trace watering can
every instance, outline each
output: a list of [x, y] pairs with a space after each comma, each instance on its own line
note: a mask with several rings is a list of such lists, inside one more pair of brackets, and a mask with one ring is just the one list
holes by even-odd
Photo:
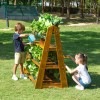
[[34, 42], [36, 40], [34, 35], [32, 34], [31, 33], [28, 37], [29, 42]]

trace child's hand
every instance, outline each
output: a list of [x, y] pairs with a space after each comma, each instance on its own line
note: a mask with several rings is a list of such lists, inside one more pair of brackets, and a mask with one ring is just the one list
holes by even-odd
[[33, 45], [35, 43], [28, 42], [30, 43], [26, 43], [26, 45]]
[[69, 55], [65, 55], [64, 58], [71, 58], [71, 56]]
[[69, 73], [71, 73], [71, 69], [66, 65], [65, 67]]
[[67, 58], [71, 58], [71, 56], [70, 55], [66, 55]]

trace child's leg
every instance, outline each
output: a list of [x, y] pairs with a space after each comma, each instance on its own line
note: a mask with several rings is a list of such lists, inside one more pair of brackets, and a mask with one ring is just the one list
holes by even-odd
[[84, 90], [84, 87], [80, 84], [78, 74], [74, 74], [72, 77], [72, 78], [78, 85], [75, 86], [76, 89], [80, 90]]
[[23, 52], [21, 52], [21, 56], [20, 63], [20, 74], [24, 74], [23, 69], [23, 64], [25, 61], [25, 53]]
[[21, 63], [20, 66], [20, 74], [24, 74], [23, 69], [23, 63]]
[[16, 77], [16, 72], [18, 65], [19, 64], [15, 64], [13, 68], [13, 74], [12, 79], [16, 81], [18, 80], [17, 75]]
[[16, 75], [16, 71], [18, 66], [18, 64], [15, 64], [13, 68], [13, 75]]
[[23, 63], [21, 63], [20, 66], [20, 78], [27, 79], [27, 78], [24, 74], [23, 67]]
[[72, 77], [72, 78], [76, 83], [77, 84], [81, 86], [83, 86], [79, 83], [79, 79], [78, 74], [75, 73]]

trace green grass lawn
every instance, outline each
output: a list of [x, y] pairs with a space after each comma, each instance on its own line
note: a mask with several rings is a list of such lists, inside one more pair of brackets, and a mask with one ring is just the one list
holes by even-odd
[[[13, 43], [12, 38], [14, 31], [15, 30], [5, 31], [0, 30], [0, 100], [99, 100], [100, 96], [100, 37], [100, 25], [93, 24], [95, 25], [83, 26], [77, 26], [70, 27], [65, 25], [61, 26], [60, 27], [61, 39], [63, 51], [64, 54], [69, 54], [73, 56], [77, 53], [80, 52], [86, 53], [88, 56], [88, 62], [89, 72], [91, 76], [92, 80], [92, 85], [90, 88], [83, 91], [76, 90], [75, 87], [74, 89], [75, 84], [71, 78], [71, 76], [72, 75], [68, 74], [68, 81], [69, 87], [67, 88], [54, 88], [40, 89], [36, 89], [34, 88], [34, 84], [28, 79], [29, 80], [25, 80], [19, 79], [18, 81], [14, 81], [11, 79], [12, 75], [12, 70], [14, 62], [14, 58]], [[72, 68], [76, 67], [76, 65], [69, 59], [65, 59], [65, 63]], [[14, 26], [14, 24], [18, 21], [10, 21], [10, 27], [13, 28]], [[5, 25], [1, 19], [0, 22], [1, 23], [0, 28], [4, 28], [5, 26]], [[27, 26], [31, 25], [29, 24], [31, 23], [20, 21], [23, 23]], [[32, 32], [28, 29], [26, 29], [26, 34], [28, 31], [28, 33]], [[17, 71], [17, 75], [19, 78], [19, 67]]]

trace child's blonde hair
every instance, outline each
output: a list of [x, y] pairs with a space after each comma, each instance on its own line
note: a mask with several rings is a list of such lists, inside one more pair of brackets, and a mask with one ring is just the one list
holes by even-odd
[[87, 62], [87, 55], [82, 53], [77, 53], [79, 54], [76, 54], [81, 60], [83, 64], [86, 64], [86, 68], [88, 71]]
[[21, 31], [21, 30], [25, 31], [25, 26], [23, 24], [19, 23], [18, 22], [15, 26], [15, 31]]

